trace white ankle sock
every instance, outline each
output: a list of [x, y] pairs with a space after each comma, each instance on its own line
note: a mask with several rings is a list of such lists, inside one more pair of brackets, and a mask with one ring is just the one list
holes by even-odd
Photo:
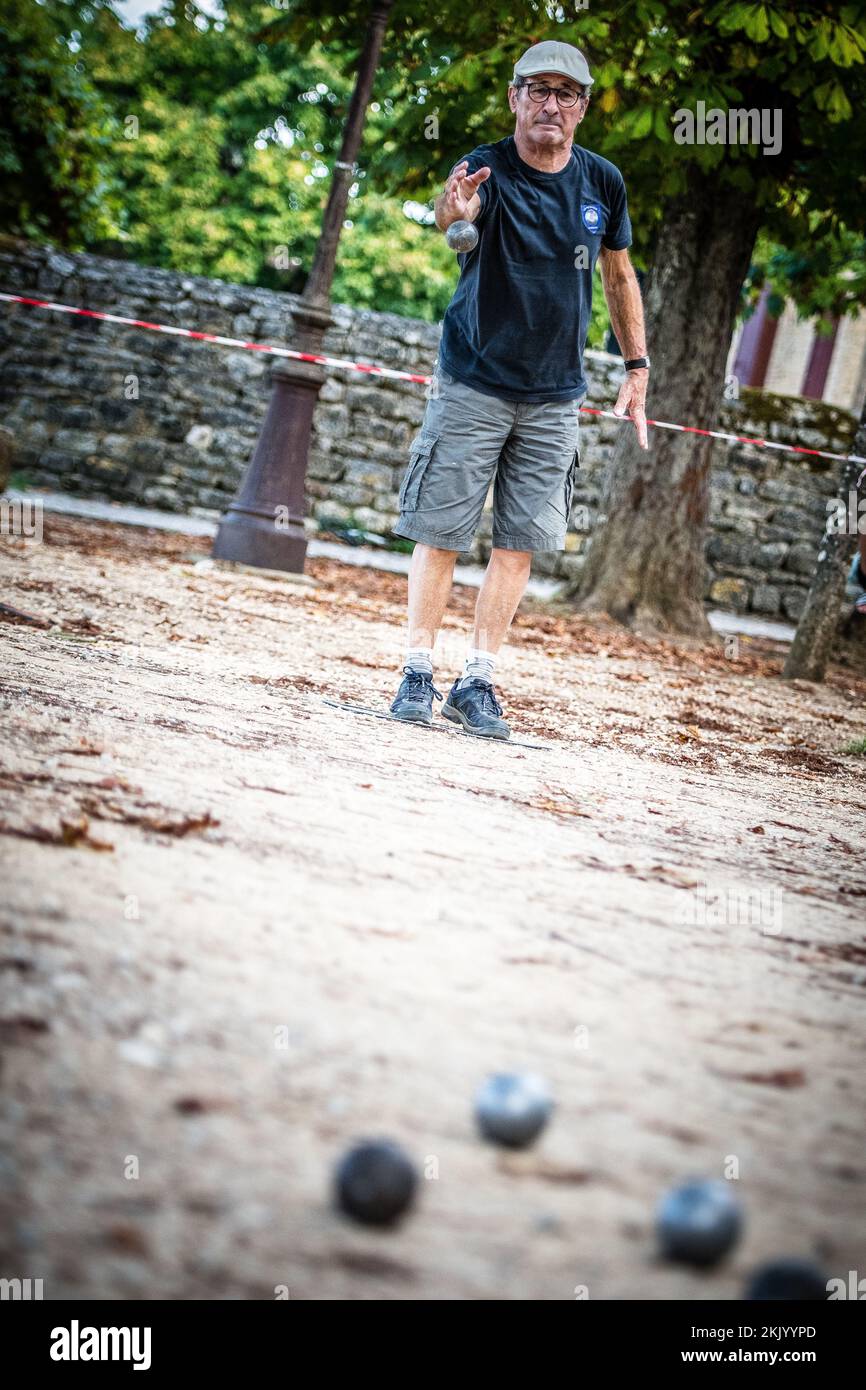
[[494, 669], [496, 661], [496, 654], [479, 649], [469, 648], [464, 662], [464, 671], [459, 683], [461, 687], [467, 685], [472, 679], [477, 678], [492, 682]]
[[432, 667], [433, 648], [410, 648], [406, 650], [403, 666], [408, 666], [412, 669], [432, 676]]

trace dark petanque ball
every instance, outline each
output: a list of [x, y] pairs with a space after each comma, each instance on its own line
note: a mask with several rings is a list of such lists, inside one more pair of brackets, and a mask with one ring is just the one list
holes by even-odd
[[366, 1224], [385, 1225], [396, 1221], [411, 1204], [417, 1183], [417, 1174], [409, 1158], [397, 1144], [388, 1140], [372, 1140], [359, 1143], [345, 1154], [338, 1164], [335, 1176], [336, 1201], [339, 1207], [355, 1219]]
[[718, 1261], [734, 1244], [740, 1232], [742, 1221], [739, 1205], [726, 1183], [720, 1180], [693, 1179], [666, 1193], [659, 1203], [656, 1215], [657, 1229], [663, 1255], [667, 1258], [707, 1267]]
[[459, 220], [451, 224], [446, 231], [446, 241], [449, 247], [458, 254], [470, 251], [477, 245], [479, 237], [478, 231], [472, 223], [465, 220]]
[[487, 1078], [476, 1095], [475, 1114], [478, 1125], [484, 1137], [507, 1147], [519, 1148], [529, 1145], [545, 1127], [553, 1108], [553, 1102], [548, 1086], [542, 1078], [530, 1073], [516, 1074], [495, 1074]]
[[828, 1301], [827, 1276], [816, 1264], [804, 1259], [783, 1258], [768, 1262], [754, 1271], [750, 1278], [743, 1296], [745, 1300], [758, 1301], [784, 1300], [799, 1301]]

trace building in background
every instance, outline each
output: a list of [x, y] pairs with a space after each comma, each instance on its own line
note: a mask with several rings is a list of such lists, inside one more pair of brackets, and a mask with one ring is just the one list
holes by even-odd
[[[859, 415], [866, 397], [866, 311], [833, 319], [829, 336], [817, 335], [814, 319], [799, 321], [795, 305], [788, 303], [780, 318], [773, 318], [766, 305], [772, 291], [767, 285], [752, 316], [735, 330], [727, 361], [726, 378], [736, 377], [738, 386], [762, 387], [780, 393], [824, 401]], [[605, 343], [605, 351], [621, 357], [619, 345], [611, 328]], [[636, 274], [643, 292], [644, 272], [636, 269]]]
[[816, 334], [816, 320], [798, 320], [796, 308], [789, 303], [780, 318], [774, 318], [766, 309], [771, 289], [765, 286], [755, 312], [734, 334], [725, 375], [736, 377], [739, 386], [763, 387], [773, 391], [823, 401], [859, 414], [866, 394], [866, 312], [831, 319], [831, 332], [824, 337]]

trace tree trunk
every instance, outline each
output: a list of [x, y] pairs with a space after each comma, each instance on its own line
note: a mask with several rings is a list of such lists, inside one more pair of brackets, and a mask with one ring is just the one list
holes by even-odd
[[[639, 630], [705, 635], [710, 631], [703, 604], [705, 577], [704, 547], [709, 495], [710, 439], [649, 427], [650, 451], [640, 450], [632, 423], [621, 425], [583, 573], [570, 590], [582, 611], [602, 611]], [[711, 428], [716, 425], [740, 290], [746, 275], [761, 216], [753, 194], [721, 186], [713, 173], [691, 168], [686, 192], [672, 203], [661, 227], [645, 296], [649, 351], [652, 360], [647, 413], [652, 417]]]
[[[843, 465], [835, 507], [830, 512], [818, 556], [816, 570], [783, 671], [783, 678], [822, 681], [831, 655], [840, 624], [840, 611], [844, 596], [847, 569], [858, 541], [859, 505], [866, 497], [865, 464], [850, 459]], [[852, 449], [853, 455], [866, 456], [866, 402], [864, 404]], [[866, 528], [866, 514], [861, 522]]]

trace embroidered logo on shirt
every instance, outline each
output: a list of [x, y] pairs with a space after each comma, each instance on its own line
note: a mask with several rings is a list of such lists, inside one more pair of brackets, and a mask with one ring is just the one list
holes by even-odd
[[583, 223], [586, 229], [591, 232], [595, 232], [598, 230], [601, 217], [600, 207], [596, 204], [581, 204], [581, 214]]

